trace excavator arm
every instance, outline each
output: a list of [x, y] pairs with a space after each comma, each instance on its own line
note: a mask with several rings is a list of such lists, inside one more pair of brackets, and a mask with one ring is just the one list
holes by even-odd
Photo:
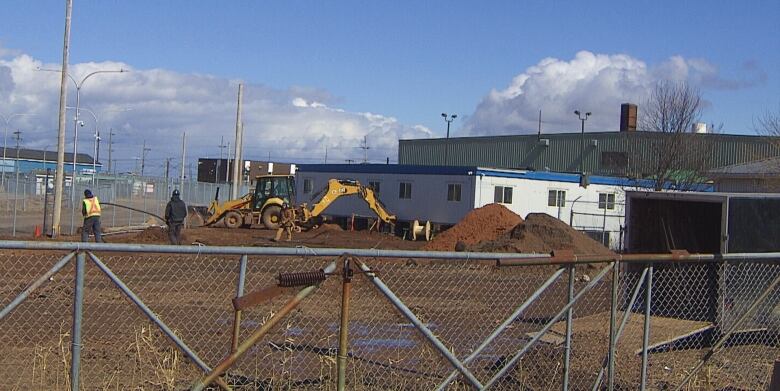
[[391, 214], [380, 201], [372, 189], [362, 185], [358, 181], [348, 180], [330, 179], [327, 186], [316, 195], [317, 200], [312, 205], [311, 209], [306, 209], [307, 218], [317, 217], [333, 203], [338, 198], [344, 196], [357, 194], [366, 202], [371, 210], [383, 221], [389, 223], [395, 222], [396, 216]]

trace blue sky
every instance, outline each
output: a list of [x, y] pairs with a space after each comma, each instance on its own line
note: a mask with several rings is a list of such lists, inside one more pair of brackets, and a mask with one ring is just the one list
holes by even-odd
[[[479, 2], [453, 1], [336, 2], [85, 1], [75, 0], [71, 44], [71, 64], [125, 64], [137, 71], [163, 70], [178, 75], [203, 76], [231, 82], [242, 80], [249, 84], [247, 92], [266, 89], [280, 100], [303, 94], [306, 100], [360, 116], [370, 113], [397, 120], [392, 130], [357, 124], [350, 139], [335, 142], [334, 150], [362, 138], [360, 126], [368, 126], [362, 133], [393, 133], [397, 137], [440, 136], [445, 128], [440, 112], [458, 113], [462, 117], [453, 124], [453, 135], [523, 133], [535, 129], [528, 119], [544, 105], [546, 130], [553, 131], [577, 130], [575, 115], [564, 116], [576, 107], [594, 112], [593, 130], [616, 130], [616, 101], [641, 99], [645, 81], [626, 87], [598, 89], [605, 82], [597, 78], [588, 88], [556, 102], [555, 97], [577, 89], [565, 87], [543, 99], [527, 96], [518, 101], [512, 82], [548, 57], [568, 65], [566, 73], [578, 73], [578, 53], [585, 51], [597, 56], [627, 56], [647, 81], [673, 74], [698, 85], [708, 103], [703, 120], [722, 124], [729, 133], [753, 133], [752, 118], [768, 109], [776, 109], [780, 103], [780, 1], [704, 1], [615, 2], [509, 1]], [[24, 54], [43, 64], [57, 65], [61, 60], [64, 0], [35, 1], [5, 0], [0, 18], [0, 52], [7, 60]], [[668, 71], [672, 58], [682, 59], [686, 72]], [[603, 57], [608, 64], [590, 69], [605, 69], [624, 58]], [[85, 101], [100, 106], [95, 93], [91, 98], [85, 87]], [[325, 119], [317, 117], [302, 122], [312, 127]], [[503, 92], [500, 104], [490, 98], [491, 92]], [[134, 129], [133, 116], [129, 114], [121, 122]], [[553, 91], [557, 86], [547, 88], [540, 80], [537, 91]], [[517, 87], [528, 91], [529, 84], [519, 83]], [[225, 119], [225, 130], [232, 125]]]

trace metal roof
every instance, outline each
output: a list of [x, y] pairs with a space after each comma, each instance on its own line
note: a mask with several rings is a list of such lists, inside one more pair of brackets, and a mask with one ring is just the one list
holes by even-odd
[[[45, 156], [45, 161], [56, 161], [57, 157], [57, 151], [48, 151], [31, 149], [19, 148], [19, 160], [26, 160], [43, 161]], [[77, 164], [93, 164], [93, 157], [90, 155], [82, 153], [77, 153]], [[15, 160], [17, 156], [17, 152], [16, 148], [9, 148], [5, 148], [5, 155], [7, 160]], [[67, 163], [73, 161], [73, 154], [66, 152], [64, 161]], [[101, 162], [97, 162], [97, 165], [102, 166]]]
[[776, 157], [749, 162], [731, 165], [714, 169], [709, 173], [715, 177], [752, 177], [775, 176], [780, 176], [780, 158]]
[[[679, 135], [655, 132], [632, 131], [628, 132], [586, 132], [584, 136], [580, 133], [569, 133], [466, 137], [399, 140], [398, 164], [476, 166], [568, 172], [579, 172], [581, 165], [585, 172], [611, 176], [647, 177], [652, 175], [658, 159], [658, 151], [663, 141]], [[780, 156], [780, 149], [776, 147], [780, 138], [763, 136], [718, 134], [699, 134], [687, 133], [682, 135], [685, 145], [703, 155], [708, 169], [774, 156]]]

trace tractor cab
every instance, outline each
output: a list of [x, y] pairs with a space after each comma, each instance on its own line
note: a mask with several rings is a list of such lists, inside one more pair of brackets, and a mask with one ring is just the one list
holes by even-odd
[[252, 209], [259, 210], [263, 209], [267, 201], [274, 198], [279, 199], [283, 203], [294, 205], [295, 201], [295, 190], [294, 177], [289, 175], [267, 175], [263, 176], [258, 176], [254, 196], [252, 202]]

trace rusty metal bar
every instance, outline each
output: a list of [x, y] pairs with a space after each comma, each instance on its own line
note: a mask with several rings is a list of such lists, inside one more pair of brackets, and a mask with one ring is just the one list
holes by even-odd
[[[468, 364], [474, 359], [486, 348], [528, 308], [532, 304], [541, 296], [541, 294], [561, 276], [566, 269], [560, 268], [521, 304], [510, 316], [506, 318], [504, 322], [495, 329], [492, 334], [485, 339], [470, 355], [463, 360], [463, 364]], [[454, 370], [450, 374], [443, 382], [439, 384], [437, 391], [443, 391], [457, 377], [458, 371]]]
[[73, 315], [71, 341], [71, 355], [70, 382], [72, 391], [80, 391], [80, 363], [82, 342], [81, 337], [83, 313], [83, 298], [85, 263], [85, 256], [84, 252], [77, 252], [74, 281]]
[[517, 362], [542, 336], [546, 334], [548, 330], [564, 316], [568, 309], [572, 308], [577, 301], [600, 282], [607, 273], [614, 267], [614, 262], [604, 268], [581, 290], [577, 293], [573, 299], [569, 302], [552, 318], [548, 322], [528, 343], [509, 360], [506, 363], [504, 367], [500, 370], [485, 384], [483, 389], [487, 389], [494, 384], [508, 372]]
[[[242, 356], [264, 336], [289, 313], [298, 306], [298, 304], [315, 291], [319, 287], [315, 285], [311, 285], [302, 289], [248, 338], [237, 347], [236, 351], [232, 353], [224, 359], [212, 370], [204, 377], [196, 382], [191, 389], [193, 391], [202, 391], [210, 384], [216, 380]], [[331, 262], [324, 270], [328, 273], [332, 273], [335, 269], [335, 263]]]
[[780, 282], [780, 274], [773, 280], [773, 281], [749, 307], [717, 342], [704, 356], [694, 369], [689, 372], [687, 376], [678, 386], [675, 390], [680, 390], [687, 385], [690, 381], [699, 371], [708, 360], [712, 358], [714, 354], [718, 352], [723, 345], [728, 339], [737, 329], [741, 324], [774, 290]]
[[[233, 331], [231, 341], [231, 348], [230, 353], [235, 352], [238, 346], [238, 342], [240, 335], [240, 328], [242, 316], [242, 309], [236, 309], [234, 313]], [[241, 256], [239, 263], [239, 271], [236, 295], [236, 299], [243, 296], [245, 281], [247, 262], [247, 255], [245, 254]]]
[[346, 384], [346, 372], [348, 352], [348, 336], [349, 314], [351, 287], [351, 280], [353, 274], [350, 263], [350, 258], [348, 257], [343, 260], [341, 317], [340, 322], [340, 332], [339, 347], [337, 356], [338, 376], [338, 391], [344, 391]]
[[26, 300], [32, 292], [47, 282], [51, 277], [57, 273], [66, 265], [67, 265], [76, 254], [74, 251], [66, 255], [62, 258], [51, 268], [30, 285], [23, 291], [10, 303], [0, 311], [0, 321], [13, 311], [16, 307]]
[[393, 305], [404, 317], [408, 319], [423, 336], [426, 339], [433, 345], [435, 349], [451, 363], [468, 381], [472, 385], [478, 389], [483, 389], [483, 385], [449, 350], [414, 314], [384, 283], [381, 279], [374, 274], [368, 266], [360, 261], [359, 266], [366, 276], [374, 285]]

